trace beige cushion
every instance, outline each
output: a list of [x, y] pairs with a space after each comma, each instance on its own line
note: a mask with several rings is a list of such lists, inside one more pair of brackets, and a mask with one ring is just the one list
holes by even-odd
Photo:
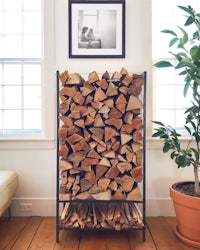
[[9, 170], [0, 170], [0, 217], [10, 205], [11, 204], [13, 195], [15, 194], [17, 189], [18, 183], [18, 177], [16, 172]]

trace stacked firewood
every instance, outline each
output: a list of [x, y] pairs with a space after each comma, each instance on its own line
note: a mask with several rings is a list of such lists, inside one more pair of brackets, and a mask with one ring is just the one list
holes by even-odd
[[137, 204], [131, 203], [112, 203], [114, 202], [107, 203], [103, 202], [99, 203], [95, 203], [91, 202], [87, 203], [71, 203], [67, 202], [63, 211], [61, 215], [61, 224], [69, 228], [97, 228], [113, 229], [117, 230], [126, 229], [141, 228], [144, 226], [141, 213]]
[[60, 158], [59, 164], [61, 184], [60, 185], [60, 200], [86, 200], [90, 199], [99, 200], [142, 200], [141, 193], [138, 184], [143, 178], [143, 121], [142, 117], [143, 103], [140, 98], [144, 81], [143, 75], [137, 74], [129, 74], [126, 69], [122, 68], [120, 72], [116, 72], [111, 76], [107, 71], [100, 77], [95, 71], [90, 73], [86, 81], [79, 73], [70, 74], [67, 70], [60, 75], [61, 86], [59, 94], [60, 98], [60, 104], [59, 108], [60, 116], [59, 140], [60, 144], [59, 154]]

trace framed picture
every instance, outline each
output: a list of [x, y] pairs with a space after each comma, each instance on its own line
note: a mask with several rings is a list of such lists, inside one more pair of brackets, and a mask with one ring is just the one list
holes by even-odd
[[69, 0], [69, 58], [125, 58], [125, 0]]

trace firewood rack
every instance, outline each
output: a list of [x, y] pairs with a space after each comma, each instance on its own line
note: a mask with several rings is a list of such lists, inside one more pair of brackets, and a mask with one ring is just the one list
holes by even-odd
[[[60, 137], [59, 130], [61, 125], [60, 118], [60, 91], [61, 87], [60, 80], [60, 75], [59, 71], [56, 71], [57, 93], [57, 149], [56, 188], [56, 242], [59, 242], [59, 234], [60, 230], [140, 230], [142, 233], [142, 240], [145, 241], [146, 239], [146, 72], [142, 72], [143, 80], [142, 93], [139, 98], [142, 99], [143, 108], [142, 109], [142, 114], [141, 114], [143, 123], [142, 126], [142, 138], [141, 142], [143, 150], [142, 151], [142, 180], [139, 186], [141, 188], [142, 194], [141, 199], [137, 199], [129, 200], [125, 199], [115, 200], [106, 200], [90, 198], [84, 199], [70, 199], [66, 196], [61, 196], [61, 177], [60, 162], [61, 158], [60, 153]], [[85, 213], [90, 213], [96, 211], [97, 207], [99, 208], [102, 204], [103, 210], [113, 206], [116, 211], [121, 207], [125, 216], [127, 220], [128, 216], [125, 212], [129, 210], [133, 214], [138, 215], [138, 218], [134, 218], [135, 220], [135, 224], [133, 223], [127, 227], [123, 227], [118, 228], [118, 226], [111, 227], [93, 226], [82, 225], [70, 226], [66, 226], [62, 221], [63, 218], [67, 210], [71, 207], [71, 210], [76, 211], [74, 210], [83, 211], [87, 206], [89, 212]], [[92, 215], [93, 221], [93, 225], [97, 221], [96, 215]], [[100, 224], [103, 225], [103, 223]]]

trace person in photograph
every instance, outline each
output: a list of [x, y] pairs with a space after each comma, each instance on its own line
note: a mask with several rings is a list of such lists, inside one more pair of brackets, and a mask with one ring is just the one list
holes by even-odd
[[86, 36], [87, 30], [88, 32], [88, 27], [84, 26], [81, 31], [81, 37], [80, 38], [81, 42], [85, 42], [89, 41], [87, 37]]
[[95, 36], [93, 32], [93, 30], [91, 27], [88, 32], [86, 38], [87, 36], [88, 41], [91, 41], [95, 40]]

